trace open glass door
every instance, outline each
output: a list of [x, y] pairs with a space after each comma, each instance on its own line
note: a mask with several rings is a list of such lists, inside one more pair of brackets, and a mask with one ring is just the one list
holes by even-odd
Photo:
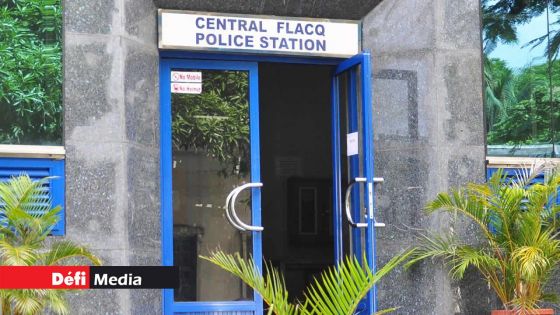
[[[374, 215], [374, 185], [382, 180], [374, 177], [371, 88], [371, 72], [370, 55], [366, 52], [347, 59], [337, 66], [332, 78], [332, 112], [333, 168], [334, 206], [335, 256], [338, 263], [347, 255], [355, 255], [360, 261], [364, 256], [369, 266], [375, 271], [375, 228], [384, 224], [376, 222]], [[374, 287], [360, 305], [358, 314], [371, 314], [376, 312], [376, 292]]]
[[160, 69], [161, 109], [162, 184], [163, 264], [179, 266], [180, 274], [180, 288], [173, 290], [164, 290], [164, 314], [230, 314], [243, 315], [262, 314], [262, 299], [240, 280], [199, 257], [218, 249], [228, 253], [238, 253], [246, 258], [254, 257], [259, 269], [262, 259], [261, 245], [260, 182], [258, 88], [257, 64], [248, 62], [162, 60]]

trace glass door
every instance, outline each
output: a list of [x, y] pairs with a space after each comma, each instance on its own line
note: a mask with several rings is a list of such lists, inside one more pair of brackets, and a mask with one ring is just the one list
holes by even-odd
[[218, 249], [228, 253], [237, 253], [246, 258], [254, 257], [259, 269], [262, 260], [261, 247], [260, 182], [258, 88], [257, 64], [249, 62], [162, 60], [160, 72], [161, 108], [162, 186], [163, 264], [178, 266], [180, 273], [180, 288], [173, 290], [164, 290], [164, 314], [234, 314], [239, 315], [262, 314], [262, 299], [241, 281], [218, 267], [200, 258]]
[[[374, 177], [371, 87], [371, 73], [370, 54], [362, 53], [344, 61], [337, 66], [332, 78], [332, 108], [333, 167], [335, 246], [335, 256], [338, 263], [346, 256], [351, 255], [356, 256], [360, 261], [364, 258], [368, 265], [375, 271], [375, 228], [385, 226], [381, 223], [376, 222], [374, 214], [374, 185], [383, 180]], [[369, 293], [359, 307], [359, 314], [371, 314], [376, 312], [375, 287]]]

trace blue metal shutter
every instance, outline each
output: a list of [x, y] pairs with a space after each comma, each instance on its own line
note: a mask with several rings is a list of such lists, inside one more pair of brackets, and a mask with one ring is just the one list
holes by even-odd
[[59, 214], [61, 218], [50, 233], [53, 235], [65, 235], [65, 212], [64, 208], [65, 204], [64, 195], [65, 197], [64, 188], [64, 160], [60, 160], [39, 158], [0, 158], [0, 181], [7, 181], [12, 177], [23, 174], [27, 174], [32, 179], [39, 179], [50, 176], [54, 176], [44, 188], [45, 197], [43, 202], [47, 202], [50, 198], [53, 207], [59, 205], [63, 208]]

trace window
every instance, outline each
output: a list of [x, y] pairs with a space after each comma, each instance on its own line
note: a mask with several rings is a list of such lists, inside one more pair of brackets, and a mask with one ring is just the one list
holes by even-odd
[[61, 44], [62, 12], [60, 0], [5, 0], [0, 5], [0, 22], [2, 29], [0, 36], [0, 144], [51, 145], [62, 145], [62, 64], [61, 60], [62, 52]]
[[[0, 181], [6, 181], [11, 177], [25, 173], [34, 179], [51, 176], [45, 191], [46, 196], [52, 200], [53, 206], [59, 205], [64, 207], [64, 156], [62, 122], [63, 109], [62, 94], [62, 11], [61, 0], [0, 0], [0, 158]], [[64, 208], [60, 213], [61, 219], [52, 230], [53, 235], [64, 235]]]
[[558, 157], [560, 153], [560, 110], [559, 106], [560, 96], [560, 66], [557, 61], [560, 44], [560, 1], [532, 1], [482, 0], [483, 24], [484, 84], [487, 139], [487, 151], [489, 156]]
[[[0, 158], [0, 182], [8, 181], [11, 177], [20, 175], [23, 171], [33, 180], [38, 180], [45, 177], [56, 175], [56, 177], [51, 178], [45, 188], [45, 200], [50, 199], [53, 205], [64, 205], [64, 164], [62, 160], [47, 159], [5, 158]], [[63, 235], [65, 231], [65, 220], [61, 219], [51, 230], [51, 235]], [[64, 219], [64, 209], [58, 214]]]

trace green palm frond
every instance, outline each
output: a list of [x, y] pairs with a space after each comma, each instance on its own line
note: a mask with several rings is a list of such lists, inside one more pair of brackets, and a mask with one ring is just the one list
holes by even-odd
[[85, 247], [77, 245], [72, 242], [68, 241], [61, 241], [53, 244], [48, 252], [43, 255], [42, 260], [43, 265], [58, 265], [72, 258], [79, 258], [86, 259], [90, 262], [95, 265], [101, 265], [101, 260]]
[[356, 257], [348, 257], [340, 264], [325, 271], [311, 284], [306, 293], [306, 314], [339, 315], [352, 315], [360, 302], [379, 280], [399, 265], [411, 255], [414, 251], [409, 251], [393, 258], [380, 269], [373, 273], [368, 265], [364, 263], [362, 264]]
[[43, 198], [43, 194], [41, 190], [41, 187], [45, 186], [51, 178], [47, 177], [39, 180], [32, 180], [29, 176], [22, 174], [22, 176], [12, 177], [9, 181], [0, 183], [0, 195], [4, 205], [5, 211], [8, 212], [11, 210], [21, 208], [28, 211], [36, 201]]
[[[393, 258], [374, 274], [366, 264], [362, 264], [357, 258], [348, 258], [337, 266], [324, 271], [308, 288], [303, 302], [295, 304], [290, 303], [284, 280], [280, 273], [265, 262], [265, 275], [263, 276], [252, 259], [245, 260], [238, 254], [227, 254], [221, 251], [212, 252], [209, 257], [201, 256], [201, 258], [209, 261], [238, 277], [262, 296], [264, 301], [269, 307], [268, 314], [287, 315], [297, 314], [308, 315], [332, 315], [354, 314], [359, 302], [364, 298], [369, 290], [384, 276], [412, 255], [413, 251], [406, 252]], [[375, 314], [384, 314], [395, 309], [388, 309]]]
[[42, 296], [44, 295], [43, 290], [11, 290], [10, 294], [9, 299], [13, 306], [13, 314], [21, 314], [32, 315], [39, 314], [44, 308]]
[[285, 315], [296, 314], [297, 310], [295, 305], [289, 302], [284, 279], [277, 270], [268, 264], [264, 264], [266, 273], [264, 277], [261, 275], [261, 271], [257, 267], [254, 260], [250, 259], [246, 261], [237, 252], [235, 255], [227, 254], [221, 251], [215, 251], [209, 256], [201, 256], [201, 258], [211, 262], [241, 279], [245, 283], [259, 293], [262, 297], [266, 304], [270, 306], [270, 310], [275, 314], [280, 314]]
[[499, 261], [490, 254], [482, 250], [463, 244], [452, 235], [423, 235], [422, 238], [423, 241], [419, 247], [417, 247], [411, 256], [411, 259], [406, 262], [405, 266], [407, 269], [419, 261], [430, 258], [433, 259], [442, 259], [449, 265], [451, 276], [456, 279], [461, 279], [468, 268], [472, 266], [477, 268], [486, 270], [500, 266]]
[[33, 265], [37, 260], [38, 253], [37, 252], [37, 248], [27, 245], [20, 245], [9, 243], [4, 240], [0, 240], [0, 264], [8, 266], [26, 266]]
[[23, 240], [27, 243], [33, 240], [41, 239], [49, 234], [52, 228], [60, 219], [58, 214], [61, 210], [60, 206], [51, 207], [51, 200], [44, 194], [45, 186], [52, 178], [48, 177], [37, 180], [32, 180], [27, 174], [12, 178], [6, 182], [0, 183], [0, 201], [2, 205], [0, 212], [4, 215], [6, 223], [20, 235], [24, 236]]
[[[538, 165], [534, 164], [528, 170], [518, 171], [513, 179], [508, 177], [502, 170], [497, 171], [485, 184], [472, 183], [449, 192], [440, 194], [426, 206], [427, 213], [444, 212], [462, 215], [476, 225], [484, 237], [473, 244], [468, 244], [453, 235], [424, 235], [420, 237], [421, 244], [405, 265], [409, 267], [415, 263], [427, 259], [442, 259], [450, 269], [450, 274], [457, 279], [461, 279], [469, 267], [473, 267], [481, 273], [496, 293], [506, 309], [530, 310], [551, 296], [544, 289], [546, 282], [560, 263], [560, 248], [558, 216], [560, 212], [560, 205], [555, 205], [560, 185], [560, 169], [551, 169], [549, 165]], [[545, 179], [543, 183], [533, 183], [534, 179], [545, 171]]]
[[[46, 245], [46, 239], [52, 228], [59, 220], [60, 207], [51, 207], [51, 202], [45, 195], [45, 185], [50, 178], [46, 178], [36, 181], [25, 175], [20, 175], [0, 184], [0, 214], [2, 214], [2, 221], [0, 225], [0, 265], [21, 265], [25, 266], [44, 265], [61, 265], [65, 263], [72, 262], [74, 258], [84, 259], [90, 263], [97, 265], [101, 264], [100, 259], [87, 249], [69, 241], [53, 242], [50, 247]], [[64, 296], [65, 290], [18, 289], [16, 290], [0, 290], [0, 314], [22, 314], [29, 315], [42, 314], [45, 309], [49, 309], [55, 314], [68, 314], [68, 307]]]
[[[473, 185], [465, 190], [454, 189], [449, 193], [441, 193], [437, 195], [437, 197], [426, 205], [425, 209], [427, 213], [432, 213], [436, 211], [443, 211], [453, 213], [460, 213], [473, 220], [486, 235], [492, 234], [491, 233], [488, 228], [491, 218], [488, 214], [487, 200], [477, 194], [483, 192], [482, 187], [478, 187]], [[468, 193], [472, 191], [472, 195]]]
[[68, 304], [64, 296], [65, 290], [46, 290], [46, 307], [52, 310], [55, 314], [64, 315], [68, 314], [69, 312], [68, 308]]
[[400, 308], [396, 307], [393, 307], [395, 308], [390, 308], [379, 311], [372, 315], [381, 315], [390, 313], [395, 311]]
[[550, 261], [545, 257], [543, 252], [540, 248], [533, 246], [523, 246], [515, 249], [512, 253], [512, 261], [519, 265], [519, 270], [522, 271], [521, 276], [525, 279], [530, 279], [535, 277], [539, 273], [546, 268]]

